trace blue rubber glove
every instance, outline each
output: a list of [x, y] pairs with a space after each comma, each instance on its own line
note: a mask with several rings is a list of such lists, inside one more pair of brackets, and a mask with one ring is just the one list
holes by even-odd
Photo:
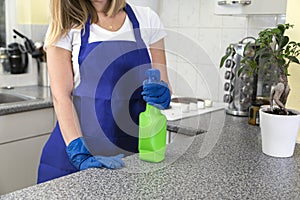
[[147, 103], [156, 107], [160, 109], [165, 109], [169, 108], [171, 99], [170, 91], [167, 84], [165, 82], [159, 81], [161, 82], [154, 82], [146, 83], [146, 81], [143, 85], [143, 93], [142, 91], [143, 98]]
[[103, 156], [92, 156], [91, 154], [86, 147], [84, 141], [82, 137], [81, 137], [74, 140], [66, 147], [66, 151], [69, 157], [71, 163], [79, 170], [83, 170], [89, 168], [99, 168], [104, 167], [110, 169], [117, 169], [123, 167], [125, 164], [123, 160], [121, 159], [125, 156], [122, 154], [120, 154], [116, 156], [107, 157]]

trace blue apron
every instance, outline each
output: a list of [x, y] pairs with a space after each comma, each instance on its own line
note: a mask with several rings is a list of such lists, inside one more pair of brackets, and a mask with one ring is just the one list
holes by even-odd
[[[146, 78], [145, 71], [151, 67], [151, 62], [147, 48], [142, 38], [138, 21], [133, 11], [127, 3], [124, 9], [132, 23], [135, 41], [114, 40], [88, 43], [90, 29], [89, 18], [81, 34], [81, 45], [78, 59], [80, 75], [80, 83], [77, 88], [73, 91], [73, 101], [79, 120], [82, 132], [89, 150], [94, 155], [100, 155], [109, 156], [121, 153], [128, 155], [138, 152], [138, 121], [139, 113], [145, 110], [145, 103], [142, 98], [141, 94], [142, 88], [142, 83]], [[63, 139], [58, 122], [44, 147], [40, 162], [38, 174], [38, 183], [40, 183], [78, 171], [70, 162], [65, 150], [66, 146]]]

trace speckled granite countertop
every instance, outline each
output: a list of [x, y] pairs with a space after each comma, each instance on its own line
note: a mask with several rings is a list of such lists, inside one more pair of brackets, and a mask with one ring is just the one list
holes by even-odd
[[166, 158], [163, 162], [156, 164], [140, 161], [137, 154], [125, 158], [126, 167], [119, 170], [95, 169], [90, 169], [17, 191], [0, 197], [0, 199], [223, 199], [299, 199], [300, 193], [300, 147], [296, 144], [295, 156], [283, 159], [270, 157], [262, 153], [259, 127], [247, 125], [247, 118], [242, 118], [226, 115], [220, 111], [211, 114], [208, 126], [208, 132], [195, 136], [177, 134], [172, 143], [167, 146]]
[[4, 93], [21, 95], [27, 97], [29, 97], [29, 100], [11, 103], [0, 104], [0, 115], [4, 115], [19, 112], [27, 111], [51, 107], [53, 106], [52, 99], [49, 87], [29, 86], [26, 86], [22, 87], [16, 87], [12, 89], [6, 89], [0, 88], [0, 93]]

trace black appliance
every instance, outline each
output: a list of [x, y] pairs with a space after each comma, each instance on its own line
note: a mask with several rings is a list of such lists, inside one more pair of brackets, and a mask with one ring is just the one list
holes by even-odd
[[10, 65], [10, 70], [11, 74], [19, 74], [27, 72], [28, 64], [28, 55], [26, 50], [24, 46], [18, 43], [15, 42], [8, 45], [8, 54]]
[[37, 61], [38, 69], [40, 69], [40, 62], [41, 62], [44, 55], [42, 51], [41, 50], [36, 48], [35, 45], [32, 40], [26, 37], [26, 36], [14, 29], [13, 28], [13, 32], [18, 36], [23, 39], [24, 39], [24, 46], [20, 44], [17, 43], [13, 43], [8, 46], [9, 48], [9, 55], [11, 62], [11, 73], [13, 74], [24, 73], [27, 71], [28, 59], [28, 53]]

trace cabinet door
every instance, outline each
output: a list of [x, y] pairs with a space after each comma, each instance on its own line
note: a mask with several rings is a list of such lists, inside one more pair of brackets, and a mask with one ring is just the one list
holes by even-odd
[[48, 108], [46, 109], [42, 109], [24, 112], [16, 113], [5, 115], [0, 116], [0, 145], [9, 142], [16, 141], [22, 139], [33, 137], [47, 133], [51, 133], [53, 129], [54, 119], [54, 113], [53, 108]]
[[46, 135], [35, 137], [30, 138], [0, 145], [0, 157], [1, 161], [0, 168], [0, 195], [4, 194], [20, 189], [36, 184], [39, 161], [42, 149], [44, 145], [50, 134], [46, 134]]
[[38, 166], [42, 149], [54, 127], [54, 113], [53, 108], [45, 108], [47, 109], [42, 109], [5, 115], [0, 116], [0, 195], [36, 184]]
[[272, 15], [281, 14], [285, 14], [286, 12], [287, 1], [285, 0], [239, 0], [241, 1], [235, 0], [214, 0], [216, 1], [215, 6], [215, 14], [220, 15], [256, 15], [262, 14], [267, 15], [265, 14]]

